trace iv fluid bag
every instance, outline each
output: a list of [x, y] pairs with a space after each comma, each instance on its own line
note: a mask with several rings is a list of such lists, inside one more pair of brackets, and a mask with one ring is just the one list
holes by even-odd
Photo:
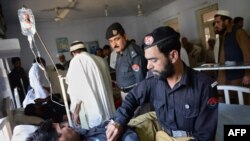
[[18, 15], [21, 27], [22, 33], [23, 35], [28, 36], [32, 36], [34, 35], [36, 31], [35, 24], [34, 16], [31, 10], [31, 9], [22, 8], [18, 10]]

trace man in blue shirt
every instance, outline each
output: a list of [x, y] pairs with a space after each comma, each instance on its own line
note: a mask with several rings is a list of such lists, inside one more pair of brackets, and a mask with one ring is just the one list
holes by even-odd
[[160, 127], [156, 133], [156, 138], [151, 140], [161, 141], [176, 140], [180, 138], [184, 141], [185, 140], [209, 141], [214, 140], [217, 124], [218, 111], [217, 104], [218, 104], [216, 83], [209, 77], [188, 67], [181, 61], [180, 54], [180, 49], [181, 45], [179, 39], [179, 34], [170, 27], [160, 27], [144, 37], [144, 46], [145, 56], [148, 61], [147, 67], [149, 71], [147, 78], [130, 91], [122, 105], [116, 112], [112, 122], [108, 124], [106, 132], [108, 141], [116, 141], [122, 133], [124, 128], [133, 116], [134, 110], [139, 106], [145, 103], [149, 102], [154, 106], [156, 117]]
[[[115, 22], [108, 27], [106, 33], [106, 38], [109, 42], [110, 46], [117, 52], [116, 64], [115, 66], [116, 80], [117, 84], [121, 91], [121, 97], [123, 101], [124, 101], [129, 91], [145, 78], [147, 70], [146, 66], [147, 62], [144, 56], [144, 52], [142, 48], [134, 43], [132, 40], [132, 42], [128, 40], [128, 37], [124, 29], [120, 23]], [[142, 114], [151, 110], [152, 110], [151, 106], [147, 103], [144, 104], [137, 108], [135, 116]]]
[[116, 66], [115, 64], [116, 78], [117, 84], [118, 86], [121, 90], [122, 99], [124, 100], [128, 92], [141, 81], [145, 78], [147, 69], [146, 68], [146, 59], [145, 59], [143, 50], [139, 46], [132, 42], [128, 41], [128, 39], [127, 35], [125, 31], [120, 23], [112, 23], [107, 29], [106, 34], [106, 38], [108, 41], [113, 50], [115, 50], [117, 53]]

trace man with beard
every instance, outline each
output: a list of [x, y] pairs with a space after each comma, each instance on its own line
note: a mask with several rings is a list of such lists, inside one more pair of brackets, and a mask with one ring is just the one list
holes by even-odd
[[[179, 39], [179, 35], [173, 28], [166, 26], [168, 27], [160, 27], [156, 29], [151, 33], [147, 34], [144, 38], [144, 46], [145, 56], [148, 61], [147, 67], [149, 71], [147, 78], [139, 83], [135, 88], [130, 91], [121, 107], [118, 108], [113, 119], [113, 121], [108, 124], [106, 132], [108, 141], [116, 141], [118, 137], [122, 134], [124, 128], [129, 123], [130, 126], [135, 126], [135, 129], [142, 141], [150, 141], [154, 140], [159, 141], [186, 141], [190, 140], [209, 141], [214, 140], [217, 124], [218, 110], [217, 87], [216, 89], [217, 82], [214, 82], [212, 78], [202, 73], [196, 71], [187, 66], [181, 61], [180, 54], [181, 45]], [[150, 112], [130, 120], [136, 107], [145, 103], [149, 102], [154, 106], [155, 112]]]
[[[244, 29], [241, 29], [233, 25], [232, 19], [229, 15], [229, 12], [224, 10], [219, 10], [214, 17], [215, 19], [215, 23], [214, 27], [216, 32], [220, 35], [219, 63], [224, 64], [225, 62], [225, 65], [239, 64], [250, 61], [250, 41], [246, 32]], [[219, 83], [230, 85], [243, 85], [248, 86], [250, 83], [250, 70], [227, 70], [225, 71], [219, 71], [218, 77], [218, 81], [220, 79]]]
[[83, 42], [79, 41], [74, 41], [70, 46], [70, 51], [73, 58], [71, 59], [69, 68], [66, 76], [67, 80], [68, 87], [67, 91], [69, 95], [70, 101], [70, 110], [72, 114], [72, 118], [75, 125], [79, 125], [83, 128], [88, 129], [98, 125], [102, 122], [111, 118], [115, 111], [112, 88], [111, 84], [111, 80], [108, 66], [103, 59], [98, 56], [88, 53], [86, 47]]

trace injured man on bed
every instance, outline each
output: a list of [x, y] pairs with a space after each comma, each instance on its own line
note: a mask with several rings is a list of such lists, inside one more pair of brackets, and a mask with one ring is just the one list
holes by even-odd
[[[86, 49], [83, 42], [79, 41], [75, 41], [70, 45], [70, 50], [73, 57], [71, 60], [69, 68], [66, 76], [67, 80], [68, 87], [67, 91], [69, 95], [70, 99], [70, 110], [72, 115], [73, 123], [72, 128], [68, 125], [56, 123], [51, 120], [47, 120], [44, 122], [34, 131], [26, 138], [26, 141], [107, 141], [106, 132], [106, 127], [110, 124], [117, 124], [110, 121], [115, 111], [110, 75], [107, 64], [100, 57], [94, 56], [86, 52]], [[118, 140], [122, 141], [139, 141], [139, 138], [136, 133], [131, 127], [123, 128], [123, 133]]]
[[48, 79], [47, 78], [46, 65], [46, 61], [41, 57], [37, 57], [33, 62], [32, 66], [29, 71], [29, 79], [31, 88], [28, 92], [23, 102], [24, 111], [25, 115], [34, 116], [40, 117], [41, 118], [45, 120], [48, 119], [53, 119], [54, 122], [61, 122], [67, 120], [65, 107], [60, 103], [60, 99], [53, 95], [51, 95], [50, 83]]
[[[89, 129], [90, 130], [79, 128], [69, 127], [67, 123], [60, 123], [62, 124], [57, 123], [53, 123], [52, 120], [47, 120], [41, 124], [36, 130], [35, 132], [30, 134], [27, 138], [26, 141], [107, 141], [106, 133], [106, 128], [107, 124], [114, 124], [108, 120], [97, 126]], [[139, 141], [139, 138], [136, 133], [131, 127], [127, 127], [124, 131], [123, 135], [121, 136], [119, 140], [122, 141]]]

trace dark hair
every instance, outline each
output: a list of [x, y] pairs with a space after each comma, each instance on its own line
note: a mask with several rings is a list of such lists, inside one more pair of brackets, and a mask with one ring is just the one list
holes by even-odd
[[40, 126], [34, 133], [30, 134], [28, 138], [27, 137], [26, 141], [56, 141], [58, 137], [58, 135], [55, 129], [54, 127], [53, 129], [53, 125], [52, 120], [47, 120], [43, 122]]
[[12, 64], [14, 65], [16, 62], [21, 61], [20, 57], [12, 57], [11, 60]]
[[135, 39], [131, 39], [130, 42], [132, 42], [136, 43], [136, 40]]
[[88, 52], [86, 48], [80, 48], [78, 49], [77, 49], [73, 51], [71, 51], [71, 55], [73, 56], [73, 53], [79, 53], [84, 52]]
[[36, 104], [29, 104], [25, 107], [24, 111], [25, 115], [35, 115], [36, 114], [36, 110], [34, 105]]
[[161, 52], [165, 54], [165, 55], [169, 54], [172, 50], [177, 50], [179, 53], [180, 55], [181, 42], [180, 44], [179, 36], [175, 36], [171, 37], [165, 41], [161, 42], [158, 44], [157, 45], [160, 51]]
[[38, 57], [32, 61], [35, 62], [33, 63], [37, 62], [41, 64], [42, 62], [42, 64], [46, 64], [45, 60], [41, 57]]
[[105, 49], [110, 50], [111, 49], [110, 45], [107, 45], [107, 44], [103, 46], [103, 50], [107, 50]]
[[233, 21], [234, 24], [240, 23], [239, 22], [244, 20], [243, 17], [235, 17]]
[[61, 70], [65, 70], [64, 66], [58, 63], [54, 65], [56, 66], [56, 68]]
[[97, 47], [96, 52], [99, 51], [103, 51], [103, 49], [102, 48], [98, 48]]

